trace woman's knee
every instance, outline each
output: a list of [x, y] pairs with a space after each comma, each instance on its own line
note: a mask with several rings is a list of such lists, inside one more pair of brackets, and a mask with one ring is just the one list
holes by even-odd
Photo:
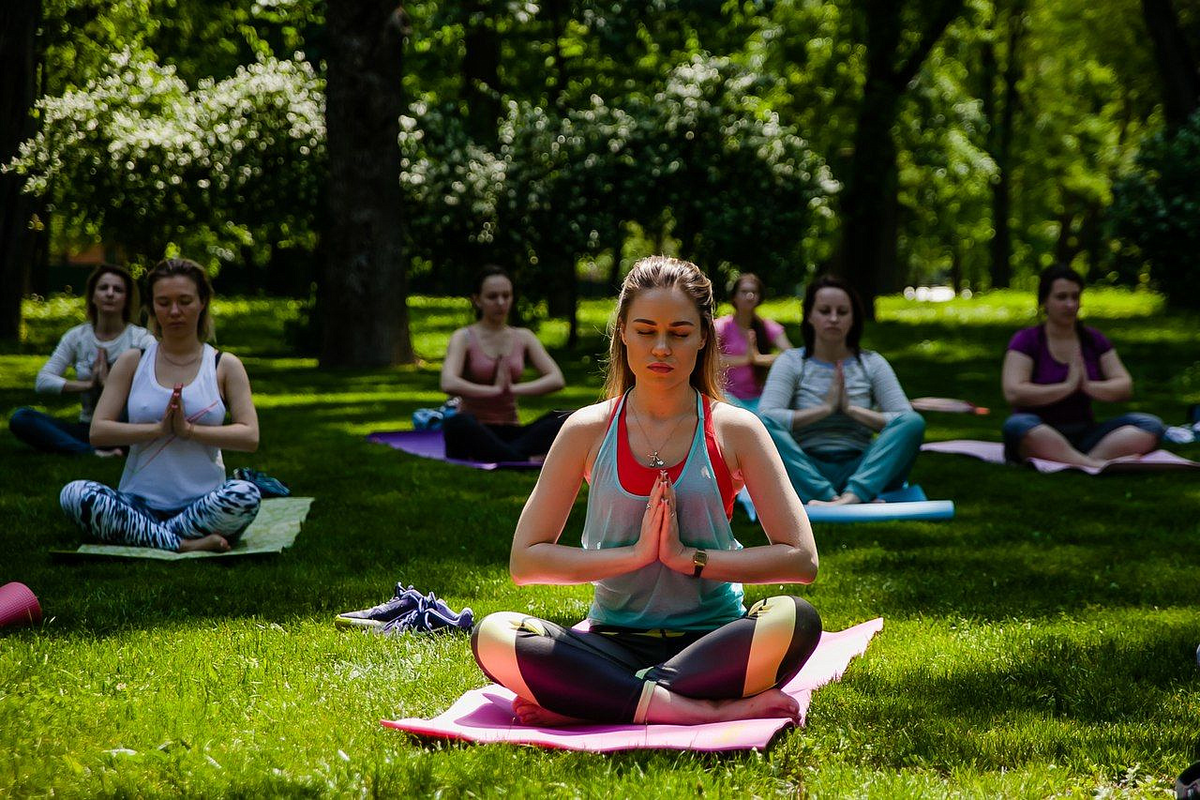
[[61, 509], [72, 520], [84, 524], [85, 509], [91, 506], [91, 500], [105, 491], [107, 487], [94, 481], [88, 480], [75, 480], [65, 485], [60, 492], [59, 500]]
[[261, 490], [255, 484], [248, 481], [237, 479], [227, 480], [222, 489], [223, 498], [234, 507], [234, 509], [244, 514], [258, 511], [262, 500]]
[[20, 438], [35, 428], [38, 412], [31, 408], [27, 407], [20, 407], [13, 412], [9, 419], [9, 428], [12, 433]]
[[1132, 412], [1123, 416], [1122, 420], [1127, 424], [1154, 436], [1156, 440], [1161, 440], [1166, 430], [1166, 426], [1160, 418], [1151, 414], [1140, 412]]
[[516, 612], [501, 611], [489, 614], [477, 623], [471, 634], [471, 648], [476, 661], [483, 672], [492, 680], [522, 694], [518, 689], [525, 687], [517, 666], [516, 651], [517, 633], [528, 625], [531, 618], [527, 615]]

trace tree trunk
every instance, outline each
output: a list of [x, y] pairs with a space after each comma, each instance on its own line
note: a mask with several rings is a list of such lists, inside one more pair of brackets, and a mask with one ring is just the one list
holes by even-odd
[[[0, 164], [6, 164], [16, 155], [19, 144], [34, 134], [34, 123], [30, 113], [33, 106], [38, 59], [36, 35], [42, 9], [40, 0], [6, 0], [0, 3], [0, 75], [5, 76], [0, 82]], [[0, 173], [0, 339], [14, 339], [19, 336], [21, 325], [21, 301], [26, 293], [31, 259], [34, 251], [35, 235], [30, 226], [35, 207], [35, 199], [21, 192], [25, 179], [14, 173]]]
[[991, 288], [1006, 288], [1011, 284], [1012, 272], [1011, 263], [1012, 237], [1010, 221], [1011, 205], [1012, 148], [1015, 116], [1020, 101], [1017, 85], [1021, 77], [1021, 67], [1018, 52], [1024, 25], [1024, 2], [1014, 2], [1007, 15], [1007, 41], [1001, 91], [998, 98], [995, 89], [995, 81], [998, 70], [994, 42], [985, 42], [982, 58], [984, 79], [987, 83], [983, 88], [983, 112], [989, 124], [985, 147], [997, 166], [996, 179], [991, 183], [993, 236], [989, 243], [989, 267]]
[[398, 119], [404, 107], [401, 92], [403, 44], [408, 32], [407, 15], [394, 0], [329, 0], [326, 18], [328, 45], [327, 63], [326, 116], [329, 169], [325, 189], [326, 225], [321, 238], [325, 257], [317, 292], [322, 331], [321, 362], [323, 366], [377, 366], [414, 362], [406, 305], [407, 287], [403, 234], [402, 196], [399, 181]]
[[1160, 75], [1166, 121], [1171, 128], [1181, 126], [1200, 106], [1200, 74], [1197, 70], [1196, 60], [1183, 33], [1178, 16], [1170, 0], [1142, 0], [1144, 19], [1151, 38]]
[[501, 113], [499, 69], [501, 55], [499, 35], [495, 27], [494, 16], [486, 0], [471, 0], [463, 6], [464, 34], [464, 56], [462, 64], [462, 97], [467, 109], [467, 126], [473, 140], [495, 148], [498, 134], [498, 121]]
[[898, 195], [897, 152], [892, 130], [897, 118], [901, 98], [942, 33], [961, 10], [964, 0], [943, 0], [921, 17], [928, 20], [912, 47], [905, 46], [912, 38], [904, 29], [903, 4], [894, 0], [862, 0], [854, 5], [865, 36], [867, 74], [854, 137], [854, 147], [842, 197], [842, 229], [840, 246], [835, 262], [846, 280], [856, 287], [863, 300], [867, 317], [874, 319], [874, 299], [896, 281], [896, 206]]

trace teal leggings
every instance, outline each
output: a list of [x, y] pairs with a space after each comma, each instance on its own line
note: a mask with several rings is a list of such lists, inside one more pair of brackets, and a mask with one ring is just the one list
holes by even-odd
[[913, 410], [901, 414], [888, 423], [867, 448], [860, 453], [848, 453], [845, 458], [818, 457], [803, 450], [789, 431], [777, 422], [762, 418], [782, 458], [789, 477], [801, 500], [807, 502], [814, 499], [830, 500], [845, 492], [852, 492], [864, 502], [870, 502], [885, 490], [901, 487], [906, 480], [921, 445], [925, 429], [925, 420]]

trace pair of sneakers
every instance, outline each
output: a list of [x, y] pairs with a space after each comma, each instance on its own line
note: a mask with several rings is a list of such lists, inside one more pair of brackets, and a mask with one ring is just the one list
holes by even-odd
[[410, 630], [430, 632], [444, 630], [456, 630], [469, 631], [473, 624], [473, 611], [468, 607], [457, 613], [432, 593], [424, 595], [410, 585], [404, 589], [399, 582], [395, 587], [393, 598], [370, 608], [341, 614], [335, 618], [335, 626], [359, 628], [392, 634]]

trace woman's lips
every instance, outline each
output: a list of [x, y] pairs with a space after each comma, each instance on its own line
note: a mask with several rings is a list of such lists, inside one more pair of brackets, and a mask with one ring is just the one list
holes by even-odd
[[664, 374], [673, 371], [673, 367], [667, 364], [661, 363], [655, 363], [648, 366], [650, 370]]

